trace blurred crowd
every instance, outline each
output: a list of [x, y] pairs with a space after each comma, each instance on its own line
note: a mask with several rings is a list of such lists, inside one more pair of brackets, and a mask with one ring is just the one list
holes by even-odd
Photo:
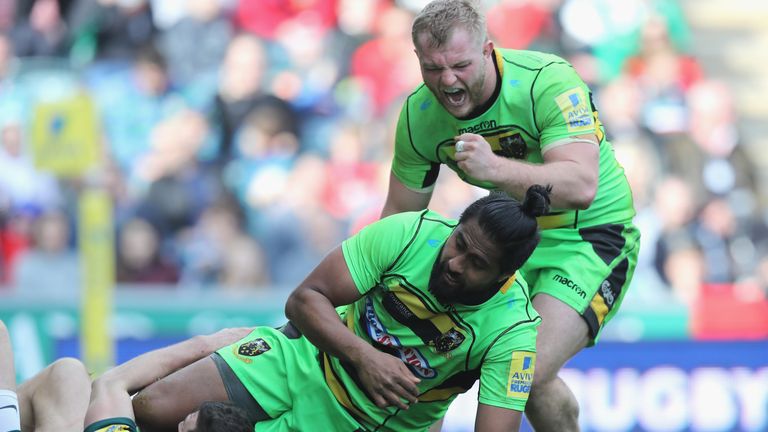
[[[378, 216], [385, 197], [397, 115], [402, 101], [421, 80], [410, 36], [410, 23], [425, 0], [2, 0], [0, 10], [0, 289], [43, 293], [78, 290], [82, 275], [77, 252], [77, 199], [87, 187], [107, 190], [114, 202], [116, 274], [120, 286], [245, 291], [291, 288], [336, 244]], [[484, 2], [491, 36], [499, 47], [551, 51], [569, 60], [593, 89], [600, 117], [632, 184], [643, 242], [630, 302], [659, 302], [659, 298], [686, 305], [706, 294], [707, 286], [737, 285], [742, 296], [763, 297], [768, 286], [768, 241], [766, 193], [741, 136], [730, 91], [724, 83], [707, 75], [690, 50], [691, 35], [678, 0], [504, 0]], [[97, 167], [84, 175], [56, 175], [41, 168], [32, 144], [37, 129], [64, 127], [56, 121], [39, 125], [40, 105], [73, 93], [87, 96], [97, 108], [99, 154]], [[466, 185], [445, 168], [430, 207], [454, 216], [483, 192]], [[64, 121], [78, 121], [76, 112]]]

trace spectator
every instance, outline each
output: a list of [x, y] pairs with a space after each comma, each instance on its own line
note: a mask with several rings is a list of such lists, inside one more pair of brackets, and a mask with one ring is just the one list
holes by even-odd
[[554, 12], [562, 0], [502, 0], [491, 6], [488, 12], [488, 30], [493, 40], [500, 46], [516, 49], [530, 49], [555, 53], [559, 53], [563, 50], [559, 47], [559, 36]]
[[706, 265], [701, 249], [687, 230], [679, 230], [661, 239], [660, 245], [664, 250], [663, 257], [661, 261], [661, 270], [663, 277], [668, 284], [674, 297], [680, 303], [688, 307], [692, 306], [701, 296], [702, 285], [705, 279]]
[[64, 214], [55, 210], [43, 214], [33, 222], [31, 234], [31, 247], [20, 255], [13, 271], [13, 282], [18, 292], [35, 296], [58, 297], [70, 297], [80, 292], [81, 279], [80, 266], [78, 255], [72, 247], [69, 221]]
[[[182, 266], [180, 282], [184, 289], [192, 289], [209, 288], [222, 278], [222, 272], [226, 265], [227, 254], [231, 252], [230, 247], [240, 238], [248, 236], [243, 229], [243, 218], [241, 210], [233, 200], [228, 198], [217, 202], [204, 210], [194, 226], [180, 233], [176, 241], [178, 248], [177, 252]], [[259, 268], [259, 263], [253, 263], [254, 268]]]
[[272, 46], [277, 55], [272, 57], [283, 60], [273, 77], [271, 87], [274, 94], [290, 103], [301, 116], [302, 145], [304, 149], [321, 152], [327, 151], [327, 143], [330, 138], [330, 131], [340, 111], [335, 92], [337, 85], [342, 77], [342, 65], [348, 62], [338, 58], [334, 45], [336, 33], [328, 32], [321, 22], [309, 16], [301, 19], [287, 21], [279, 30]]
[[224, 292], [244, 293], [265, 292], [269, 287], [270, 279], [264, 250], [256, 241], [246, 236], [238, 236], [225, 251], [222, 268], [218, 282]]
[[[694, 283], [687, 279], [674, 281], [670, 278], [681, 276], [682, 271], [675, 269], [669, 265], [670, 260], [669, 255], [674, 255], [692, 267], [698, 268], [696, 263], [701, 259], [701, 255], [692, 233], [691, 225], [695, 217], [695, 212], [698, 205], [688, 184], [679, 177], [670, 176], [661, 180], [655, 189], [655, 196], [653, 214], [643, 218], [645, 223], [644, 240], [653, 253], [652, 260], [659, 275], [673, 290], [678, 288], [678, 297], [687, 302], [694, 298]], [[691, 278], [698, 279], [704, 276], [691, 274]]]
[[0, 82], [4, 88], [9, 75], [12, 71], [13, 67], [17, 62], [12, 42], [6, 34], [0, 32]]
[[6, 288], [13, 279], [13, 273], [19, 256], [23, 254], [30, 246], [31, 228], [33, 217], [28, 211], [22, 211], [11, 213], [4, 211], [0, 213], [0, 285]]
[[324, 211], [338, 220], [343, 221], [351, 216], [357, 215], [374, 206], [380, 206], [383, 202], [386, 191], [379, 187], [379, 165], [365, 158], [365, 127], [347, 121], [348, 123], [338, 124], [333, 132], [330, 144], [326, 178], [322, 201]]
[[747, 280], [755, 273], [758, 266], [758, 245], [766, 239], [766, 228], [764, 223], [751, 217], [739, 217], [735, 207], [744, 204], [744, 200], [729, 199], [722, 197], [714, 197], [704, 205], [693, 228], [696, 240], [701, 245], [702, 253], [705, 263], [705, 270], [704, 279], [706, 283], [730, 283]]
[[222, 186], [214, 171], [197, 157], [205, 142], [208, 131], [208, 123], [201, 112], [186, 110], [177, 113], [156, 124], [151, 133], [149, 151], [134, 165], [134, 179], [144, 192], [137, 195], [137, 212], [145, 217], [158, 227], [164, 237], [173, 236], [180, 230], [193, 224], [204, 210], [213, 203], [222, 190]]
[[156, 32], [153, 22], [151, 8], [147, 0], [77, 0], [73, 6], [69, 17], [75, 41], [90, 45], [87, 49], [91, 51], [90, 60], [104, 61], [131, 62], [142, 48], [152, 43]]
[[298, 120], [291, 106], [281, 99], [265, 91], [263, 86], [265, 73], [268, 67], [266, 54], [263, 45], [257, 38], [246, 35], [239, 35], [231, 40], [221, 67], [218, 90], [214, 100], [213, 121], [220, 128], [219, 149], [219, 157], [222, 162], [228, 161], [233, 155], [235, 135], [250, 113], [262, 107], [269, 107], [287, 118], [283, 126], [294, 135], [298, 135]]
[[62, 18], [60, 0], [34, 0], [26, 18], [17, 23], [11, 33], [15, 48], [16, 54], [22, 57], [34, 57], [61, 56], [65, 54], [68, 47], [67, 32], [66, 25]]
[[118, 283], [128, 284], [135, 288], [145, 285], [167, 287], [178, 282], [178, 269], [164, 257], [161, 251], [160, 239], [157, 230], [146, 220], [139, 218], [134, 218], [123, 225], [118, 234], [116, 277]]
[[[361, 92], [370, 96], [372, 116], [378, 117], [384, 114], [395, 102], [399, 102], [421, 81], [419, 73], [418, 60], [414, 55], [404, 56], [403, 53], [412, 51], [412, 45], [410, 31], [410, 25], [414, 16], [402, 8], [391, 6], [380, 12], [374, 28], [375, 33], [372, 39], [361, 44], [350, 57], [350, 76], [359, 82]], [[387, 67], [380, 66], [387, 63]]]
[[95, 96], [101, 112], [109, 150], [108, 153], [126, 177], [131, 180], [138, 160], [149, 151], [152, 131], [159, 122], [184, 109], [186, 104], [182, 96], [173, 88], [167, 73], [167, 62], [155, 47], [148, 47], [139, 51], [127, 77], [120, 74], [103, 76], [104, 81], [94, 85]]
[[236, 153], [239, 157], [227, 164], [225, 171], [225, 179], [227, 186], [240, 201], [245, 210], [249, 226], [257, 232], [263, 228], [256, 228], [260, 223], [260, 212], [280, 199], [296, 158], [299, 153], [299, 139], [293, 132], [292, 116], [275, 106], [262, 106], [255, 109], [249, 114], [237, 135], [236, 144]]
[[659, 135], [685, 132], [687, 125], [687, 115], [686, 94], [694, 84], [702, 78], [702, 72], [698, 63], [692, 56], [681, 53], [672, 42], [666, 22], [661, 16], [653, 15], [646, 20], [641, 28], [640, 44], [638, 53], [627, 59], [624, 69], [629, 76], [637, 82], [644, 99], [642, 107], [642, 120], [645, 127]]
[[598, 65], [598, 79], [602, 82], [612, 81], [621, 72], [627, 58], [638, 52], [641, 30], [648, 17], [661, 16], [668, 27], [671, 39], [679, 50], [686, 51], [689, 33], [680, 3], [673, 0], [632, 0], [621, 2], [606, 2], [599, 0], [564, 0], [558, 16], [564, 32], [565, 44], [569, 50], [589, 50], [595, 55]]
[[[325, 161], [317, 156], [305, 155], [299, 157], [279, 193], [275, 194], [275, 200], [271, 205], [262, 207], [254, 233], [264, 247], [269, 252], [268, 261], [273, 282], [278, 286], [287, 288], [299, 281], [300, 276], [313, 268], [331, 247], [342, 238], [344, 227], [323, 210], [321, 199], [328, 173]], [[260, 184], [254, 184], [254, 188], [260, 188]]]
[[235, 22], [239, 28], [253, 34], [261, 39], [273, 40], [280, 31], [284, 31], [285, 27], [295, 24], [302, 26], [311, 23], [316, 25], [324, 31], [329, 31], [336, 23], [335, 10], [335, 0], [292, 1], [276, 0], [264, 0], [257, 2], [249, 0], [238, 0], [234, 15]]
[[0, 209], [4, 208], [8, 211], [24, 208], [47, 209], [61, 204], [60, 188], [55, 178], [48, 174], [40, 171], [35, 167], [33, 158], [26, 142], [24, 128], [20, 119], [7, 111], [3, 114], [7, 117], [0, 120], [0, 183]]
[[165, 56], [168, 60], [170, 77], [173, 81], [182, 86], [201, 81], [205, 81], [215, 75], [224, 57], [228, 43], [232, 36], [233, 30], [230, 22], [225, 15], [219, 0], [191, 0], [186, 2], [186, 14], [178, 21], [160, 35], [159, 44]]
[[13, 26], [16, 21], [16, 13], [18, 5], [17, 6], [18, 0], [9, 0], [0, 2], [0, 34], [4, 34], [13, 28]]

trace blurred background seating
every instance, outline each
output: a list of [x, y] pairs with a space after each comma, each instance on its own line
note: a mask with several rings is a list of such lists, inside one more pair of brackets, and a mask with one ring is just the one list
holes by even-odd
[[[121, 311], [151, 309], [153, 295], [181, 320], [184, 333], [247, 321], [242, 298], [256, 299], [271, 311], [264, 316], [269, 322], [280, 320], [279, 303], [331, 247], [377, 217], [385, 197], [394, 130], [400, 104], [421, 79], [410, 39], [410, 22], [424, 0], [4, 0], [0, 8], [0, 319], [38, 310], [36, 304], [61, 305], [62, 314], [46, 318], [75, 331], [82, 269], [78, 254], [78, 196], [89, 187], [106, 189], [113, 203], [117, 305]], [[642, 239], [640, 262], [622, 311], [605, 331], [604, 341], [768, 339], [768, 151], [768, 26], [768, 3], [748, 0], [485, 0], [491, 38], [503, 47], [552, 51], [570, 60], [592, 88], [603, 123], [633, 187]], [[39, 161], [58, 157], [45, 149], [45, 137], [79, 121], [80, 112], [41, 123], [44, 106], [75, 94], [89, 99], [96, 108], [97, 165], [78, 175], [60, 175]], [[481, 193], [444, 171], [430, 207], [454, 216]], [[174, 335], [181, 331], [145, 310], [148, 322]], [[212, 310], [190, 305], [195, 296], [205, 296]], [[141, 319], [133, 329], [122, 328], [123, 334], [141, 334]]]

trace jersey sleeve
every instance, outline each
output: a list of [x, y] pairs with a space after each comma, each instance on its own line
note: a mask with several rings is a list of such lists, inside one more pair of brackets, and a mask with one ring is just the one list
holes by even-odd
[[401, 110], [396, 129], [394, 156], [392, 163], [392, 171], [397, 178], [408, 188], [416, 192], [420, 192], [425, 193], [430, 192], [433, 188], [437, 177], [435, 173], [436, 165], [425, 158], [416, 151], [411, 132], [408, 103], [407, 101]]
[[393, 215], [368, 225], [353, 236], [342, 243], [342, 249], [345, 260], [353, 280], [360, 294], [364, 295], [374, 287], [381, 279], [382, 274], [393, 264], [407, 243], [408, 239], [412, 234], [414, 222], [418, 219], [420, 212], [407, 212]]
[[488, 405], [520, 411], [524, 411], [529, 394], [535, 368], [536, 356], [535, 350], [536, 340], [536, 330], [534, 326], [528, 326], [518, 330], [511, 330], [498, 339], [490, 349], [481, 367], [479, 398], [479, 402]]
[[537, 125], [540, 130], [541, 153], [545, 153], [548, 150], [566, 142], [569, 137], [592, 133], [599, 134], [599, 124], [595, 119], [590, 90], [571, 66], [565, 63], [555, 63], [544, 68], [534, 84], [534, 112]]

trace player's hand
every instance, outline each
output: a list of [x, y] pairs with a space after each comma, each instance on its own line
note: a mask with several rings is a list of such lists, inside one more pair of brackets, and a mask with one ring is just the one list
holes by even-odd
[[460, 169], [473, 178], [482, 181], [493, 181], [496, 176], [496, 172], [499, 168], [499, 156], [494, 154], [489, 143], [482, 136], [477, 134], [466, 133], [455, 137], [456, 145], [455, 159]]
[[391, 355], [373, 349], [355, 364], [359, 376], [366, 390], [378, 407], [383, 408], [390, 406], [395, 406], [401, 409], [408, 409], [408, 404], [404, 403], [403, 398], [410, 403], [416, 403], [419, 392], [417, 385], [421, 380], [412, 374], [403, 361]]

